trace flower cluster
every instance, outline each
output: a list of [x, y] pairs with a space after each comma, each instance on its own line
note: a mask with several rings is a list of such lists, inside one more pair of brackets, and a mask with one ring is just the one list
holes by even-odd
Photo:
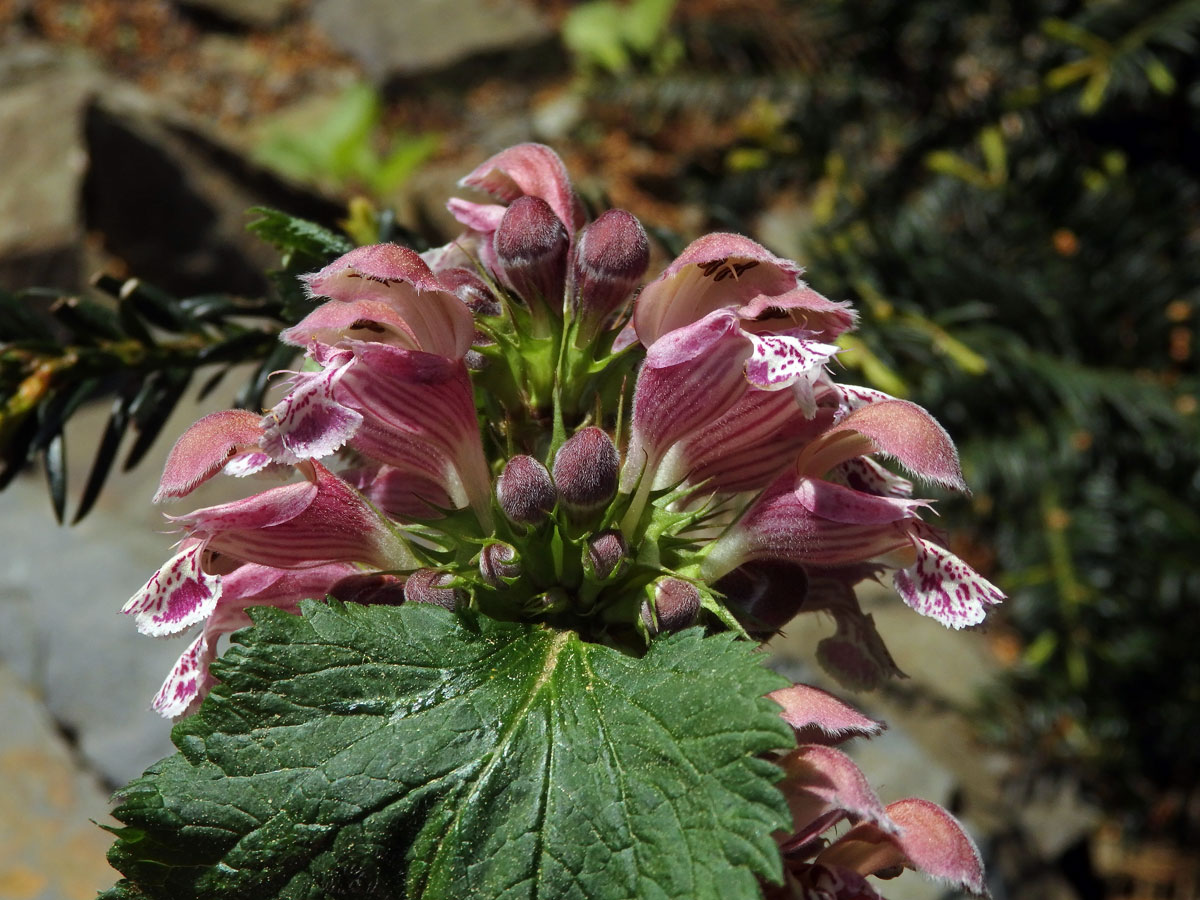
[[[848, 304], [828, 300], [802, 282], [800, 267], [742, 236], [717, 233], [698, 239], [639, 291], [652, 254], [645, 230], [630, 213], [613, 209], [589, 222], [557, 155], [530, 143], [500, 152], [461, 181], [492, 201], [451, 200], [448, 207], [466, 229], [453, 243], [421, 255], [392, 243], [358, 248], [303, 279], [317, 306], [281, 337], [307, 354], [280, 401], [264, 415], [236, 410], [209, 415], [183, 434], [168, 460], [156, 500], [183, 497], [212, 476], [271, 473], [291, 480], [245, 499], [171, 518], [184, 534], [176, 553], [125, 606], [144, 633], [167, 636], [203, 624], [153, 701], [155, 710], [175, 718], [194, 710], [213, 683], [209, 670], [220, 636], [249, 623], [247, 607], [267, 604], [291, 610], [303, 599], [329, 597], [363, 603], [429, 602], [508, 620], [542, 621], [636, 653], [658, 634], [699, 624], [767, 637], [802, 610], [831, 613], [837, 632], [819, 647], [820, 660], [845, 683], [868, 688], [897, 669], [852, 589], [861, 580], [888, 575], [908, 606], [953, 628], [978, 624], [1002, 594], [948, 550], [943, 537], [919, 517], [930, 502], [914, 497], [914, 483], [885, 465], [948, 488], [965, 489], [953, 442], [922, 407], [870, 389], [840, 384], [830, 374], [840, 336], [856, 323]], [[802, 735], [802, 747], [782, 761], [797, 828], [782, 848], [801, 896], [875, 897], [860, 876], [912, 864], [980, 890], [960, 853], [953, 867], [900, 829], [907, 822], [964, 836], [945, 814], [927, 805], [881, 807], [848, 759], [824, 740], [804, 742], [832, 718], [856, 715], [800, 686], [780, 701]], [[859, 824], [821, 852], [820, 834], [847, 816]], [[859, 721], [847, 734], [871, 732]]]

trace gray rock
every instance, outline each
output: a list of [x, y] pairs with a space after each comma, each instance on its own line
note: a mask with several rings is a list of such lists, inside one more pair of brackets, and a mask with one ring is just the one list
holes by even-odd
[[252, 163], [203, 124], [121, 81], [108, 77], [86, 61], [40, 49], [0, 51], [0, 263], [0, 286], [12, 289], [37, 284], [78, 291], [94, 266], [85, 254], [81, 237], [87, 232], [99, 236], [103, 252], [121, 260], [139, 277], [180, 295], [213, 291], [255, 295], [267, 287], [263, 271], [277, 263], [276, 251], [246, 234], [246, 209], [259, 204], [331, 224], [343, 213], [341, 205], [283, 180]]
[[373, 79], [380, 83], [395, 75], [411, 75], [441, 69], [480, 53], [524, 48], [550, 37], [551, 29], [543, 16], [524, 0], [407, 0], [401, 3], [390, 0], [316, 0], [311, 18], [335, 46], [357, 59]]
[[[131, 619], [119, 613], [122, 605], [170, 555], [175, 536], [168, 533], [162, 510], [149, 502], [174, 437], [201, 415], [229, 404], [229, 396], [216, 395], [202, 407], [184, 401], [166, 425], [162, 439], [139, 468], [130, 473], [114, 472], [91, 515], [76, 527], [56, 526], [42, 479], [32, 472], [18, 478], [0, 496], [0, 545], [8, 549], [0, 558], [0, 661], [38, 694], [52, 718], [75, 735], [79, 753], [110, 786], [121, 785], [173, 750], [169, 740], [170, 724], [149, 708], [151, 700], [172, 665], [190, 641], [187, 636], [157, 640], [138, 634]], [[68, 482], [77, 491], [84, 482], [108, 410], [98, 407], [80, 412], [69, 428]], [[210, 488], [223, 494], [200, 493], [189, 509], [247, 494], [247, 485], [224, 478]], [[230, 393], [245, 372], [230, 376]]]
[[0, 287], [21, 288], [38, 284], [71, 289], [81, 280], [82, 259], [80, 247], [83, 231], [79, 199], [87, 165], [81, 112], [92, 93], [97, 71], [73, 59], [52, 66], [45, 54], [23, 50], [0, 54], [0, 201]]
[[80, 900], [112, 885], [117, 877], [104, 858], [111, 837], [90, 820], [109, 821], [107, 792], [79, 765], [38, 700], [13, 673], [0, 664], [0, 765], [0, 780], [5, 786], [0, 792], [0, 896], [17, 900]]
[[294, 0], [177, 0], [179, 5], [214, 15], [225, 21], [251, 28], [264, 29], [280, 24], [296, 6]]

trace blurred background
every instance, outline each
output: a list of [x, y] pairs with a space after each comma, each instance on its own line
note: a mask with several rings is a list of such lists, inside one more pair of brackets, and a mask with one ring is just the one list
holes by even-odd
[[[969, 824], [990, 864], [996, 898], [1200, 898], [1200, 378], [1196, 342], [1200, 288], [1200, 2], [867, 0], [0, 0], [0, 342], [41, 333], [14, 309], [41, 309], [56, 336], [92, 349], [100, 338], [125, 341], [115, 381], [61, 359], [7, 400], [0, 424], [0, 736], [0, 899], [87, 898], [114, 879], [104, 865], [106, 794], [170, 750], [167, 727], [147, 705], [182, 645], [139, 637], [116, 610], [166, 557], [170, 539], [149, 499], [173, 437], [203, 412], [260, 399], [269, 372], [286, 364], [238, 315], [269, 317], [287, 306], [287, 278], [268, 278], [279, 254], [245, 230], [248, 206], [269, 205], [370, 242], [382, 235], [424, 246], [457, 233], [443, 206], [457, 179], [499, 148], [530, 139], [556, 147], [592, 208], [626, 207], [649, 227], [661, 262], [705, 230], [738, 230], [801, 262], [822, 294], [856, 302], [863, 324], [839, 358], [855, 380], [926, 405], [958, 440], [972, 496], [938, 503], [956, 550], [1012, 597], [984, 631], [952, 634], [881, 593], [863, 597], [906, 678], [851, 699], [893, 727], [855, 752], [885, 801], [917, 793], [946, 804]], [[819, 683], [809, 660], [831, 624], [803, 614], [775, 644], [775, 666]], [[247, 367], [200, 369], [180, 307], [213, 325], [227, 342], [211, 364], [249, 358]], [[939, 889], [910, 875], [883, 889], [892, 898], [941, 898]], [[0, 346], [0, 381], [16, 371]]]

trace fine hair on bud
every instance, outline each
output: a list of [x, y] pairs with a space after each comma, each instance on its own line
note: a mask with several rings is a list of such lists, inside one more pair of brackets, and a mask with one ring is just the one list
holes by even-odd
[[577, 432], [558, 449], [553, 466], [553, 477], [563, 504], [570, 512], [586, 514], [606, 506], [616, 493], [619, 473], [619, 454], [612, 440], [606, 432], [596, 426], [589, 426]]
[[614, 573], [626, 558], [628, 548], [625, 540], [620, 531], [614, 529], [598, 533], [590, 537], [587, 542], [585, 567], [589, 568], [596, 579], [604, 580]]
[[793, 562], [778, 560], [761, 560], [748, 563], [730, 572], [716, 582], [715, 588], [728, 598], [737, 616], [751, 636], [764, 639], [774, 634], [800, 612], [808, 593], [808, 576], [803, 566]]
[[557, 502], [557, 494], [550, 474], [542, 463], [530, 456], [522, 454], [512, 457], [506, 464], [496, 483], [496, 493], [499, 504], [506, 517], [515, 524], [536, 525], [545, 521]]
[[572, 267], [573, 287], [571, 301], [582, 318], [592, 327], [598, 326], [624, 303], [644, 275], [650, 259], [650, 247], [646, 232], [635, 216], [625, 210], [613, 209], [604, 213], [584, 229], [576, 246]]
[[407, 602], [434, 604], [453, 611], [465, 603], [466, 595], [463, 590], [446, 586], [454, 579], [451, 574], [431, 569], [418, 569], [409, 575], [404, 586], [404, 597]]
[[528, 194], [516, 199], [508, 206], [494, 235], [493, 247], [504, 276], [511, 287], [527, 302], [557, 300], [561, 309], [570, 237], [564, 225], [545, 201]]
[[522, 574], [522, 568], [517, 557], [517, 552], [513, 546], [507, 543], [497, 542], [486, 546], [481, 552], [479, 563], [481, 577], [490, 585], [497, 586], [505, 579], [517, 578]]
[[653, 584], [654, 595], [653, 610], [649, 601], [643, 603], [641, 611], [642, 619], [650, 634], [669, 633], [681, 630], [694, 624], [700, 608], [700, 592], [694, 584], [675, 577], [662, 577]]
[[503, 308], [489, 287], [476, 273], [464, 268], [452, 268], [440, 272], [437, 277], [447, 288], [461, 299], [475, 315], [486, 317], [496, 317], [502, 314]]

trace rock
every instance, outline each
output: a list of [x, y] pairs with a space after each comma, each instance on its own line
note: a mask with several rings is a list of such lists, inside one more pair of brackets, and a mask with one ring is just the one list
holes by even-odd
[[56, 63], [43, 53], [13, 50], [0, 55], [0, 207], [0, 286], [15, 289], [37, 284], [72, 289], [82, 278], [81, 242], [83, 233], [79, 199], [87, 165], [81, 112], [91, 94], [97, 72], [74, 56]]
[[[174, 749], [169, 741], [170, 723], [149, 709], [151, 700], [172, 665], [189, 642], [188, 636], [157, 640], [138, 634], [131, 619], [119, 612], [122, 605], [170, 555], [175, 535], [168, 534], [162, 508], [150, 504], [164, 460], [175, 438], [197, 417], [225, 406], [247, 372], [244, 367], [231, 374], [227, 387], [199, 405], [187, 398], [174, 413], [147, 459], [131, 473], [114, 472], [91, 514], [77, 527], [56, 526], [43, 480], [33, 471], [15, 480], [0, 497], [0, 545], [11, 549], [0, 558], [0, 662], [35, 691], [54, 720], [76, 736], [78, 752], [110, 787], [120, 786]], [[84, 484], [107, 413], [107, 403], [79, 412], [69, 428], [68, 482], [73, 497]], [[247, 485], [231, 479], [216, 479], [208, 487], [220, 493], [197, 492], [197, 500], [167, 511], [174, 513], [247, 494]], [[6, 736], [11, 730], [7, 721], [0, 729]]]
[[331, 225], [344, 213], [341, 205], [285, 180], [252, 163], [203, 124], [127, 84], [103, 74], [84, 58], [38, 49], [17, 48], [0, 52], [0, 237], [0, 285], [11, 290], [36, 284], [78, 291], [96, 265], [83, 249], [83, 234], [94, 235], [102, 251], [123, 261], [131, 273], [181, 296], [217, 290], [252, 295], [266, 290], [264, 270], [277, 265], [276, 251], [245, 233], [248, 207], [266, 205]]
[[280, 24], [292, 11], [295, 5], [294, 0], [177, 0], [178, 5], [214, 16], [222, 21], [254, 29], [266, 29]]
[[103, 236], [105, 250], [126, 262], [130, 272], [180, 296], [215, 291], [254, 295], [266, 289], [264, 271], [278, 264], [276, 251], [246, 234], [247, 209], [261, 204], [332, 225], [343, 212], [342, 206], [289, 182], [252, 163], [201, 124], [124, 85], [115, 85], [93, 99], [85, 111], [85, 134], [91, 164], [83, 187], [84, 213], [88, 229]]
[[313, 21], [334, 45], [359, 61], [374, 80], [381, 83], [394, 76], [406, 76], [443, 69], [477, 54], [526, 48], [550, 37], [552, 32], [545, 18], [524, 0], [410, 0], [401, 4], [391, 0], [317, 0], [311, 13]]
[[67, 745], [34, 695], [7, 669], [0, 664], [0, 755], [0, 779], [5, 787], [0, 793], [0, 895], [8, 900], [86, 900], [115, 882], [118, 876], [106, 863], [105, 852], [112, 839], [91, 820], [109, 821], [107, 794], [93, 776], [81, 770]]

